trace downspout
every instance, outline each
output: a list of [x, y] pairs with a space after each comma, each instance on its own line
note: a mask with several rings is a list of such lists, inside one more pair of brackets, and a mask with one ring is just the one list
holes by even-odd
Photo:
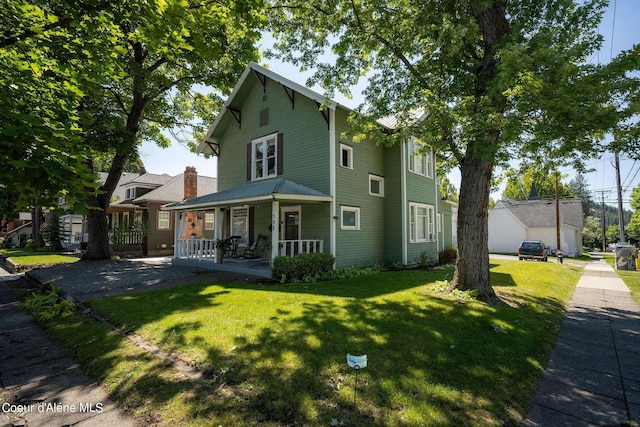
[[330, 253], [335, 259], [336, 255], [336, 231], [337, 221], [333, 218], [337, 215], [336, 210], [336, 161], [337, 163], [336, 154], [336, 130], [335, 109], [329, 108], [329, 140], [330, 178], [330, 188], [329, 195], [331, 196], [329, 222], [330, 220]]

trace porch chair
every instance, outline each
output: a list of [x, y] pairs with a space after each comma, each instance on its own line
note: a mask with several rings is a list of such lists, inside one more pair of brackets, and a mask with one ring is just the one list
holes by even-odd
[[258, 245], [260, 241], [263, 236], [262, 235], [258, 235], [257, 239], [255, 240], [253, 244], [246, 248], [244, 253], [243, 256], [245, 258], [258, 258], [258, 257], [255, 253], [257, 249]]
[[238, 250], [239, 242], [240, 241], [242, 237], [240, 236], [231, 236], [229, 239], [230, 243], [230, 247], [225, 250], [225, 255], [228, 256], [234, 257], [238, 257], [237, 250]]

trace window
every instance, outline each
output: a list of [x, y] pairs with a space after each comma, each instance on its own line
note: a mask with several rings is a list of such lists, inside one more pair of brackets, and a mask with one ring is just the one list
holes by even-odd
[[245, 207], [239, 207], [237, 208], [232, 208], [231, 217], [231, 236], [241, 236], [240, 243], [245, 243], [245, 244], [249, 242], [249, 209]]
[[434, 225], [434, 206], [415, 203], [410, 203], [410, 240], [412, 243], [433, 241], [435, 240]]
[[158, 230], [166, 230], [170, 229], [170, 212], [166, 211], [159, 211], [158, 214], [158, 221], [157, 226]]
[[409, 170], [417, 174], [425, 176], [429, 178], [433, 178], [433, 158], [431, 148], [422, 142], [412, 138], [409, 141], [408, 146], [409, 166]]
[[437, 232], [442, 232], [442, 218], [440, 213], [438, 213], [437, 216]]
[[372, 174], [369, 174], [369, 194], [372, 195], [384, 197], [384, 178], [380, 176]]
[[126, 200], [134, 199], [136, 196], [136, 188], [127, 188], [126, 191]]
[[345, 168], [353, 169], [353, 147], [340, 143], [340, 165]]
[[341, 206], [341, 230], [360, 230], [360, 207]]
[[205, 230], [214, 230], [214, 221], [215, 215], [212, 213], [205, 213]]
[[278, 171], [277, 164], [278, 157], [277, 152], [277, 134], [271, 134], [271, 135], [257, 139], [252, 141], [252, 180], [256, 180], [276, 176]]

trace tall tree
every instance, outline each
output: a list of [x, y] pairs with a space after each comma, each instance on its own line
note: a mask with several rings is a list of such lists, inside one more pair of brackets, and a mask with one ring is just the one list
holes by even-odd
[[626, 228], [626, 231], [628, 234], [629, 241], [634, 244], [640, 243], [640, 185], [633, 189], [631, 196], [631, 208], [633, 212], [631, 218], [631, 219]]
[[87, 85], [101, 83], [104, 75], [114, 75], [113, 63], [106, 60], [116, 54], [111, 43], [115, 28], [110, 17], [101, 11], [109, 2], [93, 0], [8, 0], [3, 2], [0, 11], [0, 121], [0, 182], [19, 195], [16, 202], [20, 209], [30, 208], [34, 202], [46, 206], [55, 205], [58, 197], [66, 197], [69, 204], [80, 208], [88, 188], [85, 182], [92, 180], [86, 160], [88, 149], [83, 142], [78, 122], [78, 106]]
[[[367, 135], [391, 144], [400, 142], [408, 133], [430, 142], [439, 154], [459, 166], [461, 173], [458, 219], [458, 257], [451, 288], [476, 289], [487, 301], [496, 299], [489, 277], [488, 236], [488, 204], [494, 165], [503, 163], [522, 149], [522, 154], [559, 158], [601, 150], [598, 136], [619, 122], [621, 112], [609, 103], [614, 82], [626, 80], [625, 71], [637, 65], [628, 59], [604, 66], [588, 65], [586, 61], [602, 44], [596, 29], [606, 2], [602, 0], [573, 1], [568, 0], [424, 0], [419, 2], [370, 0], [274, 0], [278, 14], [272, 26], [280, 56], [299, 66], [317, 70], [310, 82], [345, 92], [370, 70], [365, 104], [351, 121], [355, 141]], [[375, 120], [393, 113], [404, 127], [403, 131], [390, 136], [378, 127]], [[318, 63], [318, 58], [329, 49], [337, 58], [329, 63]], [[415, 112], [427, 112], [425, 120], [417, 124]], [[637, 59], [637, 51], [624, 54]], [[616, 86], [622, 92], [627, 86]]]
[[248, 62], [257, 58], [256, 43], [260, 36], [259, 29], [264, 22], [262, 0], [184, 1], [159, 1], [127, 3], [117, 10], [117, 24], [121, 32], [118, 48], [122, 52], [118, 58], [125, 72], [124, 76], [98, 88], [92, 94], [89, 112], [99, 111], [110, 119], [100, 124], [93, 113], [86, 129], [99, 128], [91, 138], [98, 144], [102, 143], [100, 129], [111, 129], [112, 133], [112, 158], [108, 176], [95, 195], [89, 198], [89, 212], [88, 223], [89, 241], [85, 259], [101, 259], [109, 257], [108, 226], [105, 215], [113, 193], [127, 160], [134, 156], [143, 137], [167, 146], [168, 140], [161, 130], [187, 124], [195, 118], [195, 111], [208, 111], [211, 118], [214, 114], [212, 110], [216, 97], [195, 96], [191, 91], [195, 84], [212, 86], [219, 92], [228, 92]]
[[570, 190], [573, 196], [582, 199], [582, 204], [583, 218], [587, 218], [591, 213], [591, 206], [593, 203], [593, 198], [587, 182], [585, 177], [582, 173], [578, 173], [568, 184]]
[[[532, 186], [535, 186], [539, 199], [551, 199], [555, 198], [555, 187], [557, 174], [534, 166], [528, 166], [524, 165], [517, 169], [511, 168], [504, 173], [506, 180], [506, 186], [502, 195], [503, 199], [510, 198], [516, 200], [526, 200], [529, 198]], [[560, 198], [565, 198], [571, 195], [570, 189], [565, 184], [560, 181], [558, 185]]]

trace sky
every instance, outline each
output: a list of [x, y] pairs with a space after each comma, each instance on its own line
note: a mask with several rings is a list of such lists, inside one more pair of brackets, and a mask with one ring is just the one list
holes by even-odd
[[[611, 0], [599, 29], [604, 38], [603, 48], [590, 60], [594, 62], [606, 63], [621, 51], [630, 49], [636, 44], [640, 43], [640, 0]], [[206, 159], [191, 152], [184, 146], [176, 142], [168, 149], [159, 148], [153, 143], [143, 142], [141, 149], [141, 157], [148, 172], [159, 174], [165, 173], [173, 176], [183, 172], [187, 166], [194, 166], [200, 175], [217, 176], [216, 159], [212, 158]], [[612, 153], [603, 153], [600, 159], [588, 164], [594, 171], [585, 175], [594, 199], [601, 200], [604, 194], [605, 203], [613, 205], [617, 203], [614, 157]], [[640, 161], [634, 161], [621, 155], [620, 173], [623, 192], [622, 200], [625, 208], [629, 209], [629, 202], [632, 189], [640, 184]], [[311, 72], [302, 73], [292, 65], [273, 59], [259, 62], [275, 72], [297, 83], [304, 85]], [[339, 93], [332, 98], [347, 107], [356, 108], [362, 100], [360, 92], [366, 84], [364, 80], [358, 86], [352, 88], [353, 99], [349, 99]], [[449, 173], [449, 178], [458, 189], [460, 180], [458, 170]], [[569, 167], [560, 171], [567, 175], [566, 182], [575, 176], [575, 172]], [[500, 199], [503, 186], [491, 195], [496, 200]], [[262, 47], [269, 47], [271, 42], [267, 35], [262, 40]], [[318, 93], [324, 93], [322, 87], [310, 87]], [[518, 162], [514, 161], [512, 165], [517, 166]]]

